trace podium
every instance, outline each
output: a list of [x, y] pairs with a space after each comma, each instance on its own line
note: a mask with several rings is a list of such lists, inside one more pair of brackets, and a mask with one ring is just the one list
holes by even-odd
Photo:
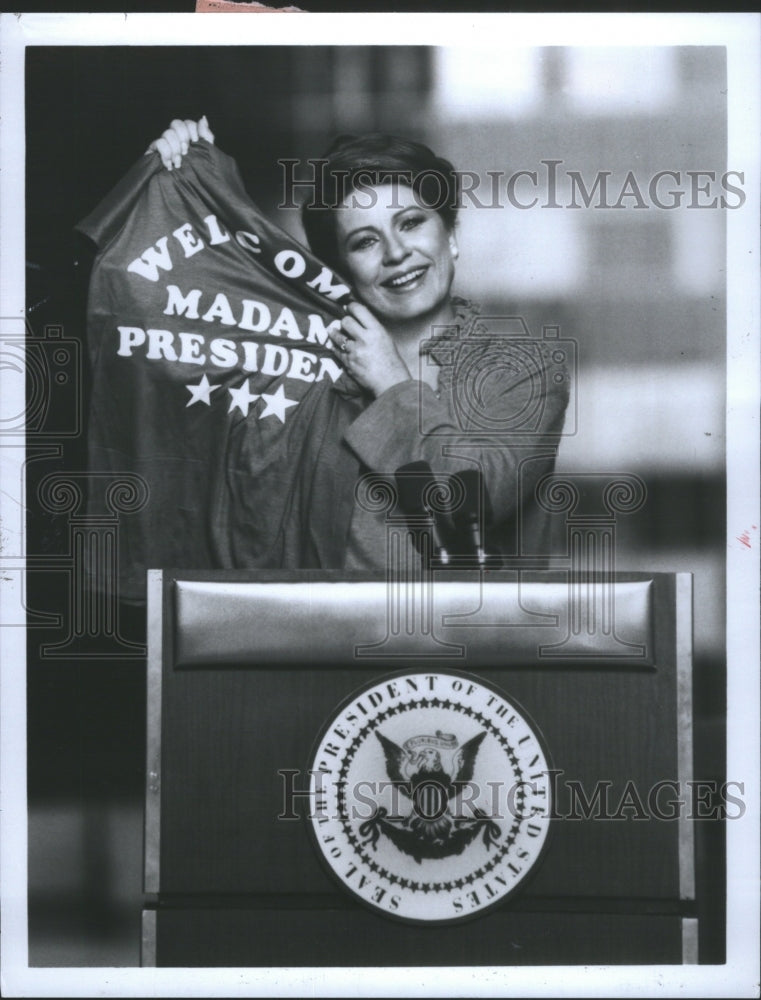
[[[688, 574], [624, 574], [588, 581], [583, 593], [565, 574], [500, 571], [435, 573], [426, 586], [400, 591], [383, 579], [318, 572], [149, 572], [148, 739], [142, 963], [147, 966], [200, 967], [666, 964], [698, 961], [694, 836], [689, 783], [692, 778], [692, 577]], [[367, 904], [331, 873], [315, 843], [309, 811], [309, 772], [320, 737], [347, 699], [403, 673], [467, 679], [519, 706], [540, 738], [553, 795], [546, 842], [525, 878], [505, 898], [460, 920], [405, 920]], [[449, 733], [412, 739], [445, 747]]]

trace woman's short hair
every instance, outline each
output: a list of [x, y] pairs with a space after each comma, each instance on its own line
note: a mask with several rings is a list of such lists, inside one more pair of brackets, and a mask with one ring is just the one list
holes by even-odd
[[347, 195], [360, 188], [394, 182], [407, 184], [415, 193], [420, 204], [437, 211], [449, 232], [454, 228], [460, 193], [459, 177], [452, 164], [421, 143], [401, 137], [382, 133], [372, 133], [363, 135], [339, 135], [320, 160], [315, 165], [315, 183], [312, 195], [302, 206], [302, 221], [310, 248], [317, 256], [334, 269], [341, 270], [335, 223], [335, 210]]

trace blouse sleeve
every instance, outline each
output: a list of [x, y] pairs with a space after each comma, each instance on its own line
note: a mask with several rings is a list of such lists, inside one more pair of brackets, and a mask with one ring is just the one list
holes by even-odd
[[427, 461], [435, 474], [450, 474], [468, 468], [480, 468], [497, 522], [511, 516], [519, 505], [531, 499], [535, 482], [553, 467], [569, 396], [568, 370], [552, 363], [544, 344], [537, 342], [533, 351], [504, 340], [491, 343], [446, 374], [440, 398], [428, 385], [416, 379], [397, 384], [376, 398], [349, 427], [344, 438], [362, 463], [372, 472], [391, 476], [401, 465], [415, 461]]

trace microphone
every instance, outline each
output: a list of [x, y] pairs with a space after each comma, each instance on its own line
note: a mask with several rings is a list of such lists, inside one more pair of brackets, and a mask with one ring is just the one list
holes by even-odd
[[[425, 518], [428, 522], [433, 550], [432, 564], [441, 567], [449, 565], [450, 558], [435, 511], [425, 504], [424, 496], [428, 488], [434, 485], [436, 481], [429, 463], [422, 461], [415, 461], [399, 467], [395, 473], [400, 508], [408, 518]], [[417, 548], [420, 552], [420, 543]]]
[[[480, 470], [469, 468], [450, 475], [451, 492], [455, 495], [462, 489], [463, 495], [463, 502], [453, 514], [453, 518], [458, 536], [463, 539], [463, 546], [468, 557], [474, 557], [479, 568], [485, 568], [487, 563], [483, 525], [489, 514], [489, 502], [482, 476]], [[482, 519], [481, 500], [482, 491], [484, 501]]]

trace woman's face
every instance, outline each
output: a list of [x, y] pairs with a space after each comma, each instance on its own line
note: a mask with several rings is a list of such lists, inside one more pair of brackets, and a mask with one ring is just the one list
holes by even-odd
[[436, 211], [419, 205], [411, 188], [403, 184], [395, 185], [388, 184], [364, 188], [349, 194], [335, 214], [338, 247], [345, 273], [351, 279], [356, 296], [383, 322], [403, 321], [421, 317], [433, 312], [448, 300], [454, 273], [455, 240]]

